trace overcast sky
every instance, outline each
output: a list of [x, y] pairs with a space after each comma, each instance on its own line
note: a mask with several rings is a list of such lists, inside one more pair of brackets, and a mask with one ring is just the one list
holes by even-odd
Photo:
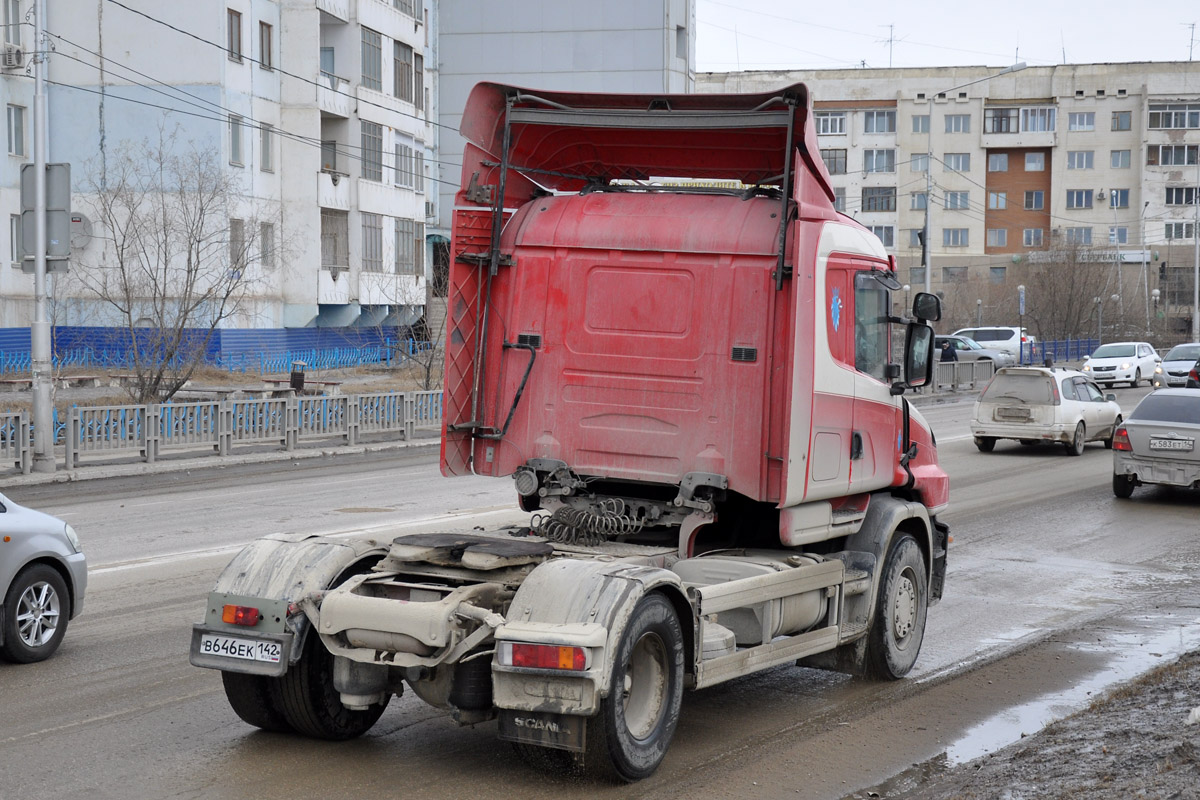
[[1200, 3], [1195, 0], [1092, 0], [1078, 3], [1061, 0], [1015, 0], [977, 5], [971, 1], [911, 0], [907, 3], [876, 0], [824, 1], [802, 0], [697, 0], [697, 71], [715, 71], [843, 68], [865, 66], [872, 68], [969, 65], [1006, 66], [1021, 60], [1032, 66], [1073, 63], [1189, 60], [1189, 42], [1193, 59], [1200, 60], [1200, 23]]

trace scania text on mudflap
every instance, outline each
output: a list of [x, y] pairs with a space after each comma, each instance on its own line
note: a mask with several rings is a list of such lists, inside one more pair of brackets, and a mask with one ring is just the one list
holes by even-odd
[[330, 739], [360, 736], [406, 688], [464, 725], [496, 720], [498, 735], [534, 764], [634, 782], [658, 768], [673, 738], [684, 692], [790, 663], [896, 680], [911, 671], [923, 640], [928, 606], [941, 597], [946, 567], [948, 486], [930, 427], [903, 395], [930, 382], [938, 297], [920, 292], [900, 317], [893, 313], [894, 263], [874, 235], [835, 209], [805, 85], [751, 95], [611, 95], [535, 91], [483, 82], [472, 91], [463, 117], [464, 165], [455, 204], [449, 280], [441, 467], [444, 474], [511, 477], [528, 523], [490, 531], [423, 533], [356, 539], [274, 535], [253, 542], [220, 574], [192, 641], [191, 663], [220, 670], [231, 707], [253, 727]]

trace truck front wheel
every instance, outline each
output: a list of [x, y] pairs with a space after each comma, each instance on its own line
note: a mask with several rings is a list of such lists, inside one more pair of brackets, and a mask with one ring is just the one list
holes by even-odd
[[315, 631], [309, 631], [300, 660], [278, 679], [278, 708], [284, 720], [298, 733], [315, 738], [340, 741], [358, 737], [370, 729], [383, 713], [390, 696], [383, 703], [372, 705], [366, 710], [350, 710], [343, 705], [333, 680], [333, 657], [324, 647]]
[[586, 758], [588, 770], [613, 779], [630, 782], [642, 779], [654, 772], [665, 756], [677, 723], [682, 700], [684, 657], [682, 628], [672, 605], [661, 593], [650, 593], [640, 600], [622, 634], [618, 645], [607, 698], [602, 701], [600, 713], [588, 721]]
[[882, 582], [877, 597], [875, 618], [869, 637], [866, 658], [866, 672], [869, 677], [885, 680], [895, 680], [907, 674], [915, 663], [922, 643], [928, 604], [928, 584], [925, 560], [917, 543], [910, 534], [897, 534], [892, 543], [883, 567]]

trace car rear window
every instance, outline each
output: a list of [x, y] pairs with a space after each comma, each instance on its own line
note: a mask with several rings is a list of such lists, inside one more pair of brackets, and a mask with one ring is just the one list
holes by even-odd
[[1165, 395], [1156, 393], [1146, 396], [1138, 405], [1130, 415], [1130, 420], [1140, 420], [1194, 424], [1200, 425], [1200, 396], [1192, 395]]
[[1200, 345], [1180, 345], [1171, 349], [1163, 359], [1165, 361], [1193, 361], [1200, 360]]
[[1045, 375], [1031, 374], [998, 374], [990, 383], [982, 394], [981, 399], [992, 401], [1002, 401], [1006, 399], [1013, 399], [1030, 403], [1053, 403], [1052, 386], [1051, 382]]

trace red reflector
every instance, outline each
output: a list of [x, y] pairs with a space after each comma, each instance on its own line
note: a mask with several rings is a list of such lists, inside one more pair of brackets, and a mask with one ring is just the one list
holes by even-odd
[[222, 613], [222, 621], [229, 624], [248, 626], [255, 626], [261, 617], [258, 608], [234, 605], [224, 605]]
[[581, 671], [586, 668], [586, 654], [583, 648], [563, 646], [512, 643], [512, 665], [519, 667]]
[[1132, 447], [1125, 428], [1119, 427], [1113, 432], [1112, 442], [1114, 450], [1125, 451], [1131, 451]]

